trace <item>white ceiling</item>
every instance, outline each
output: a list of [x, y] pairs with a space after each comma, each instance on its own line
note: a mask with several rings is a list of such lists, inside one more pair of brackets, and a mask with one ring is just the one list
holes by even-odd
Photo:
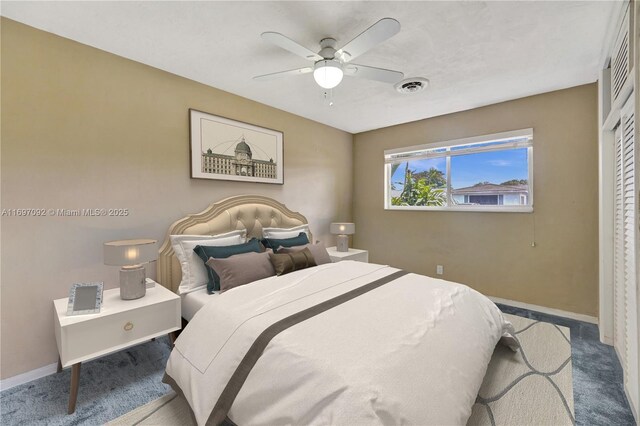
[[[3, 16], [232, 93], [353, 133], [468, 109], [516, 98], [592, 82], [597, 79], [599, 60], [610, 15], [615, 7], [613, 2], [207, 2], [3, 2], [1, 12]], [[308, 74], [267, 82], [252, 81], [255, 75], [308, 66], [309, 62], [262, 40], [260, 34], [266, 31], [277, 31], [318, 52], [320, 39], [330, 36], [336, 38], [340, 47], [382, 17], [393, 17], [403, 25], [400, 33], [359, 57], [353, 62], [402, 71], [406, 77], [427, 77], [432, 84], [425, 92], [402, 96], [388, 84], [346, 77], [333, 92], [334, 105], [330, 107], [323, 101], [322, 91]]]

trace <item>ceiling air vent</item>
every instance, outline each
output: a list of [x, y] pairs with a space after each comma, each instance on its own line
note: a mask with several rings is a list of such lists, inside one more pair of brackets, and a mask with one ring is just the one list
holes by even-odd
[[418, 77], [416, 78], [409, 78], [402, 81], [394, 85], [395, 88], [399, 93], [408, 94], [416, 93], [425, 90], [429, 84], [429, 80], [425, 78]]

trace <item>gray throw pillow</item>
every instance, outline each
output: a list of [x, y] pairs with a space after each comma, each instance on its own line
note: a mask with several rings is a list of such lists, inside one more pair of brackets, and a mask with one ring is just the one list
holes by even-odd
[[235, 287], [275, 275], [275, 270], [269, 258], [270, 251], [259, 253], [252, 252], [234, 255], [227, 258], [215, 259], [217, 258], [211, 258], [205, 263], [216, 272], [220, 278], [220, 291], [221, 293]]
[[320, 242], [316, 244], [309, 243], [304, 245], [289, 247], [279, 247], [276, 253], [279, 254], [285, 254], [300, 251], [305, 248], [308, 248], [311, 253], [312, 254], [317, 265], [321, 265], [327, 263], [332, 263], [329, 255], [324, 244]]
[[268, 255], [275, 270], [276, 275], [280, 276], [291, 272], [311, 267], [316, 265], [315, 259], [307, 247], [303, 249], [292, 253], [282, 254], [275, 254], [269, 253]]

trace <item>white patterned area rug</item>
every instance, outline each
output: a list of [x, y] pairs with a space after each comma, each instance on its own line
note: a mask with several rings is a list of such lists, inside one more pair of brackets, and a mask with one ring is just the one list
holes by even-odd
[[498, 345], [495, 350], [475, 404], [467, 425], [575, 425], [572, 374], [570, 332], [568, 328], [511, 315], [504, 315], [514, 326], [521, 348], [516, 354], [503, 345]]
[[[514, 325], [517, 337], [523, 349], [515, 353], [503, 345], [498, 345], [495, 350], [472, 413], [467, 425], [551, 425], [555, 426], [575, 424], [574, 419], [570, 335], [569, 329], [551, 324], [505, 314], [506, 318]], [[194, 424], [186, 401], [173, 392], [134, 410], [108, 423], [112, 426], [133, 425], [190, 425]]]

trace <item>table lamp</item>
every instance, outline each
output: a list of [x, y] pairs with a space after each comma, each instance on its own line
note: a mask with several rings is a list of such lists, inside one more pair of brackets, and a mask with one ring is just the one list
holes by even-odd
[[113, 241], [104, 243], [104, 265], [121, 266], [120, 273], [120, 297], [124, 300], [131, 300], [143, 297], [146, 293], [146, 277], [144, 264], [156, 260], [157, 253], [156, 246], [156, 240], [148, 239], [139, 239], [135, 240], [125, 240]]
[[348, 235], [351, 235], [355, 233], [355, 223], [331, 223], [330, 228], [331, 234], [337, 235], [337, 243], [336, 247], [338, 252], [348, 252], [349, 248], [349, 239]]

